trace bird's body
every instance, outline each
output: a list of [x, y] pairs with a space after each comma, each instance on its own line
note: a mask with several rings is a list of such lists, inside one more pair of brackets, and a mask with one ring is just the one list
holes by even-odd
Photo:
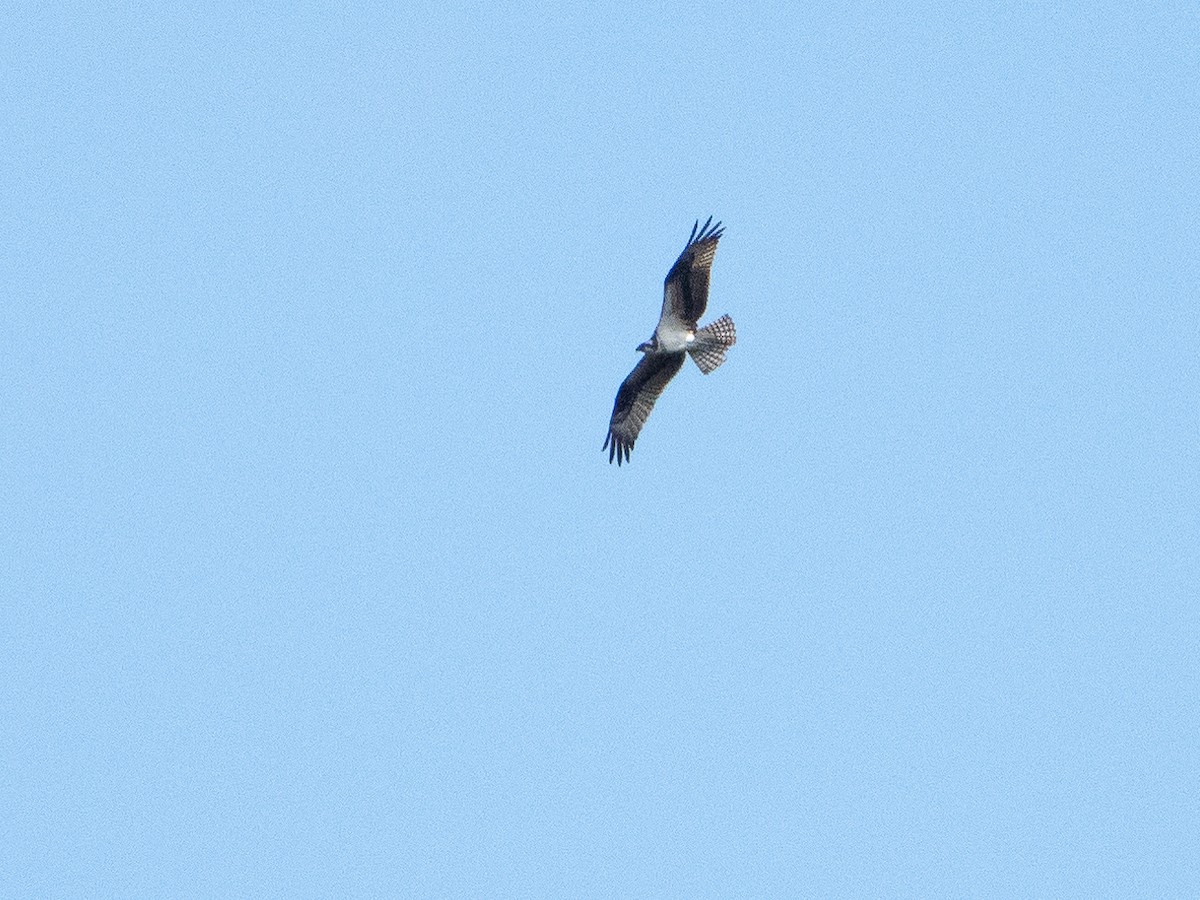
[[696, 223], [687, 244], [668, 274], [664, 284], [664, 298], [660, 319], [650, 340], [636, 348], [645, 355], [619, 388], [603, 449], [609, 449], [609, 461], [627, 461], [638, 434], [661, 392], [682, 366], [689, 353], [705, 375], [724, 363], [726, 351], [737, 342], [733, 320], [725, 315], [703, 328], [698, 328], [698, 320], [706, 308], [711, 268], [717, 245], [723, 231], [719, 222], [710, 228], [711, 216], [702, 228]]
[[648, 352], [657, 352], [670, 353], [684, 351], [695, 341], [695, 327], [687, 328], [686, 324], [672, 317], [659, 323], [650, 342], [653, 346], [653, 350]]

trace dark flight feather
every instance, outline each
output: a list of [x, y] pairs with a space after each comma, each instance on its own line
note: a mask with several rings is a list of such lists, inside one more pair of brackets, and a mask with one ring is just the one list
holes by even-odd
[[665, 354], [646, 354], [620, 386], [615, 401], [607, 438], [602, 449], [609, 449], [610, 463], [615, 458], [620, 466], [623, 457], [627, 461], [639, 433], [658, 398], [667, 384], [680, 370], [686, 356], [685, 352]]

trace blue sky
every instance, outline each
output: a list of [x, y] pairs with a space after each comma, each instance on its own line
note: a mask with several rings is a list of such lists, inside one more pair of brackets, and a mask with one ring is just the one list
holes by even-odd
[[[15, 896], [1191, 896], [1199, 893], [1200, 509], [1199, 15], [1194, 4], [836, 4], [596, 4], [577, 7], [488, 4], [54, 6], [11, 13], [0, 37], [0, 281], [0, 574], [0, 893]], [[657, 319], [662, 279], [697, 217], [725, 221], [708, 312], [736, 319], [740, 342], [711, 377], [688, 365], [663, 396], [624, 468], [600, 450], [614, 394]]]

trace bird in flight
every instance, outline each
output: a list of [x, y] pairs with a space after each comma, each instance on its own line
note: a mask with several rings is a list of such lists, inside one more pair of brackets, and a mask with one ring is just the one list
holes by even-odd
[[698, 330], [697, 324], [707, 305], [711, 268], [723, 229], [720, 222], [713, 226], [711, 215], [702, 228], [697, 220], [687, 244], [665, 278], [663, 307], [652, 338], [636, 348], [645, 355], [622, 383], [617, 394], [603, 449], [609, 449], [609, 461], [628, 461], [637, 436], [666, 385], [682, 367], [685, 356], [690, 354], [703, 374], [709, 374], [724, 362], [728, 348], [736, 343], [734, 321], [727, 314]]

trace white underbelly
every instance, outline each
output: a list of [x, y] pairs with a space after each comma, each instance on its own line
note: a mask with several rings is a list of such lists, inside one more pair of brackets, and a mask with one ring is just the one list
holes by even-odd
[[677, 352], [685, 349], [693, 342], [695, 337], [694, 332], [688, 330], [684, 327], [664, 327], [660, 326], [657, 330], [659, 349], [664, 352]]

